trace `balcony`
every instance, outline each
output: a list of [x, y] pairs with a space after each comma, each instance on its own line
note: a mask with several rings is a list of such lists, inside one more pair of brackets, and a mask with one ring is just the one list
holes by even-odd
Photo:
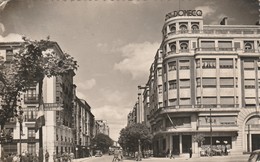
[[38, 94], [25, 94], [24, 97], [24, 103], [27, 104], [38, 104], [39, 102], [38, 98]]
[[249, 35], [247, 36], [253, 35], [260, 34], [260, 30], [258, 29], [246, 29], [242, 28], [240, 29], [236, 29], [232, 28], [234, 29], [213, 29], [195, 30], [184, 30], [172, 31], [164, 35], [164, 38], [167, 39], [167, 38], [177, 36], [181, 34], [188, 34], [204, 36], [201, 34], [205, 34], [207, 36], [213, 36], [211, 37], [222, 35], [228, 37], [233, 36], [244, 35], [242, 36]]

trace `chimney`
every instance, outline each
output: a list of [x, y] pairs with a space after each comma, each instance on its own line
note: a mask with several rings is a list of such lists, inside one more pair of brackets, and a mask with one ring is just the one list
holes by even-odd
[[221, 20], [220, 25], [227, 25], [227, 21], [228, 17], [225, 17]]

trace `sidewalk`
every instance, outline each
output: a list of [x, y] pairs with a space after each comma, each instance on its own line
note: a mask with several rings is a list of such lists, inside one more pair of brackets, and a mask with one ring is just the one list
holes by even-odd
[[[221, 159], [234, 159], [232, 158], [239, 159], [247, 159], [249, 155], [247, 154], [243, 154], [239, 155], [235, 155], [221, 156], [204, 157], [192, 157], [191, 161], [203, 161], [207, 162], [212, 160], [209, 159], [215, 160], [213, 159], [219, 159], [217, 160], [221, 161]], [[152, 157], [148, 158], [143, 158], [142, 161], [156, 161], [154, 162], [163, 161], [173, 161], [173, 158], [172, 159], [163, 157]], [[85, 157], [87, 158], [73, 159], [72, 162], [82, 162], [89, 159], [94, 158], [92, 157]], [[174, 159], [177, 160], [183, 161], [189, 159], [188, 157], [175, 157]], [[129, 158], [125, 157], [124, 160], [124, 162], [132, 161], [132, 162], [136, 160], [133, 158]]]

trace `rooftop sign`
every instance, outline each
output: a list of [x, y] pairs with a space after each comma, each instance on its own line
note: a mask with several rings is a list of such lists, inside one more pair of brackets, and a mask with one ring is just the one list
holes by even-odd
[[202, 10], [178, 10], [180, 11], [175, 11], [171, 12], [166, 15], [166, 20], [173, 17], [182, 16], [202, 16]]

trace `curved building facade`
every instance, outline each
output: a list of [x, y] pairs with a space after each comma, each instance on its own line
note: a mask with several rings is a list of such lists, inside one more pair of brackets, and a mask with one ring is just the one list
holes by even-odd
[[[155, 60], [155, 62], [161, 61], [161, 65], [152, 72], [154, 80], [161, 80], [160, 85], [155, 82], [151, 83], [156, 85], [162, 95], [162, 104], [151, 102], [159, 100], [153, 98], [158, 95], [158, 91], [150, 91], [150, 112], [148, 116], [148, 120], [155, 138], [153, 144], [154, 154], [158, 156], [164, 155], [167, 150], [171, 150], [175, 154], [181, 154], [188, 153], [191, 147], [196, 156], [201, 150], [205, 150], [211, 148], [215, 150], [221, 150], [225, 145], [232, 154], [247, 152], [260, 148], [260, 119], [259, 115], [260, 89], [260, 27], [256, 25], [227, 25], [227, 18], [224, 18], [220, 25], [204, 25], [202, 11], [197, 10], [195, 11], [188, 11], [174, 12], [167, 14], [162, 31], [163, 37], [161, 45], [159, 50], [162, 56], [161, 60]], [[196, 138], [202, 136], [206, 139], [200, 143]], [[161, 72], [157, 71], [161, 68]], [[162, 75], [154, 75], [158, 73]]]

